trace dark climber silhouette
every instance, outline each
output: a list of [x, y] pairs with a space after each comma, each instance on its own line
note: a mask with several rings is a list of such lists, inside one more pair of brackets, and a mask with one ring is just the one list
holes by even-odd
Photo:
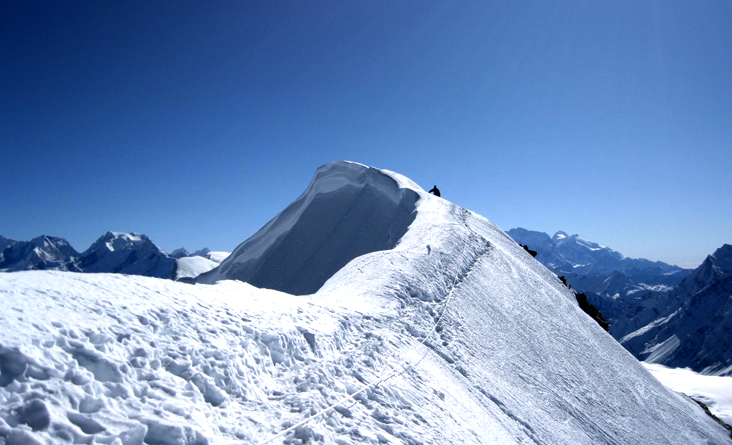
[[441, 195], [439, 190], [436, 185], [427, 193], [433, 193], [435, 196], [440, 197]]
[[530, 254], [534, 257], [538, 256], [537, 255], [537, 251], [534, 251], [528, 248], [530, 247], [526, 246], [528, 245], [518, 244], [522, 247]]

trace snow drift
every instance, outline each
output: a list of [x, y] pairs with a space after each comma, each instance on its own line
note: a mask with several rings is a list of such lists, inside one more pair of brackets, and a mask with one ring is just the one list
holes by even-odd
[[[556, 277], [487, 219], [429, 194], [401, 175], [350, 163], [332, 163], [320, 169], [306, 192], [205, 278], [216, 285], [189, 285], [160, 279], [104, 274], [89, 275], [55, 272], [24, 272], [0, 276], [0, 296], [4, 309], [0, 314], [0, 435], [7, 443], [76, 442], [154, 444], [260, 443], [275, 438], [274, 443], [507, 444], [526, 443], [561, 444], [732, 443], [726, 431], [688, 399], [665, 388], [577, 306], [574, 296]], [[314, 294], [296, 296], [231, 280], [238, 274], [300, 289], [319, 287]], [[277, 266], [276, 258], [303, 273], [313, 272], [317, 277], [301, 277]], [[376, 216], [364, 213], [361, 204], [384, 211]]]
[[274, 289], [298, 295], [316, 292], [327, 279], [356, 257], [375, 251], [391, 249], [405, 233], [415, 216], [415, 205], [420, 187], [397, 174], [385, 175], [380, 170], [351, 163], [332, 163], [318, 169], [311, 183], [302, 195], [252, 237], [240, 245], [216, 270], [198, 277], [197, 282], [212, 283], [222, 279], [235, 279], [248, 282], [258, 287]]

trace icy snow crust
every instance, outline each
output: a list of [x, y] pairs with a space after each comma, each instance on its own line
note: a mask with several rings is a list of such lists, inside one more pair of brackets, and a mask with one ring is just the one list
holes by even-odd
[[[572, 294], [547, 270], [487, 219], [433, 196], [395, 174], [348, 163], [335, 163], [318, 170], [334, 172], [324, 195], [349, 186], [360, 173], [384, 201], [386, 183], [393, 202], [402, 204], [405, 196], [413, 196], [411, 224], [390, 250], [375, 250], [353, 258], [312, 295], [295, 296], [235, 281], [193, 286], [167, 280], [134, 276], [32, 271], [0, 276], [0, 440], [9, 443], [225, 444], [261, 443], [352, 393], [356, 397], [276, 439], [272, 443], [508, 444], [523, 443], [562, 444], [732, 443], [726, 432], [691, 401], [665, 388], [578, 307]], [[309, 209], [287, 207], [294, 212], [279, 216], [258, 233], [254, 258], [271, 256], [271, 246], [286, 238]], [[306, 208], [317, 201], [318, 194], [298, 198]], [[397, 369], [393, 378], [372, 385]], [[350, 229], [360, 233], [369, 228], [356, 225]], [[238, 248], [231, 259], [247, 254]]]

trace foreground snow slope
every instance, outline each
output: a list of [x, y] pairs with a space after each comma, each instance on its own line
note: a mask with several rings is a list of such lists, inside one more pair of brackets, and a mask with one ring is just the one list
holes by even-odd
[[[296, 296], [232, 281], [193, 286], [165, 280], [107, 274], [89, 275], [55, 272], [29, 272], [0, 276], [0, 298], [3, 305], [0, 342], [0, 435], [10, 444], [30, 441], [153, 444], [261, 443], [352, 393], [355, 398], [286, 433], [272, 443], [512, 444], [517, 443], [567, 444], [731, 443], [728, 434], [691, 401], [665, 388], [577, 306], [574, 296], [547, 270], [487, 219], [426, 193], [403, 176], [354, 164], [334, 163], [319, 169], [316, 182], [333, 184], [301, 197], [302, 211], [281, 214], [250, 240], [250, 252], [238, 248], [228, 260], [258, 260], [262, 276], [274, 275], [269, 255], [285, 256], [285, 252], [272, 247], [310, 226], [301, 222], [313, 203], [349, 224], [328, 222], [338, 235], [370, 248], [339, 269], [312, 295]], [[362, 185], [371, 189], [364, 198], [352, 197], [354, 207], [374, 205], [403, 229], [402, 213], [390, 203], [406, 206], [411, 222], [391, 249], [384, 250], [383, 230], [370, 242], [358, 237], [375, 232], [341, 212], [331, 213], [326, 204], [329, 194], [341, 204]], [[293, 257], [313, 252], [311, 244], [289, 240]], [[318, 270], [327, 256], [315, 254], [309, 270]], [[317, 239], [318, 250], [332, 252], [327, 236]], [[367, 218], [368, 223], [394, 234], [386, 222]]]

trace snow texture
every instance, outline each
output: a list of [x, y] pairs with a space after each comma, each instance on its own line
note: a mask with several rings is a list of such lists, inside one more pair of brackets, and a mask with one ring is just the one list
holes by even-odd
[[[284, 431], [273, 443], [502, 444], [563, 444], [732, 443], [726, 431], [687, 398], [668, 390], [578, 307], [573, 295], [556, 277], [487, 219], [431, 195], [398, 174], [350, 163], [332, 163], [320, 169], [308, 191], [208, 275], [213, 284], [189, 284], [138, 276], [31, 271], [0, 275], [0, 442], [13, 443], [198, 444], [263, 443]], [[296, 296], [227, 279], [226, 273], [244, 271], [253, 260], [260, 266], [252, 276], [273, 277], [274, 257], [319, 273], [296, 284], [319, 288], [314, 294]], [[343, 260], [340, 248], [358, 254], [328, 277], [323, 271]], [[352, 394], [353, 398], [296, 427], [301, 421]], [[335, 246], [319, 231], [320, 224], [333, 228]], [[346, 207], [367, 217], [351, 219]], [[297, 237], [315, 236], [315, 242], [298, 242]], [[337, 262], [324, 253], [339, 254]]]

